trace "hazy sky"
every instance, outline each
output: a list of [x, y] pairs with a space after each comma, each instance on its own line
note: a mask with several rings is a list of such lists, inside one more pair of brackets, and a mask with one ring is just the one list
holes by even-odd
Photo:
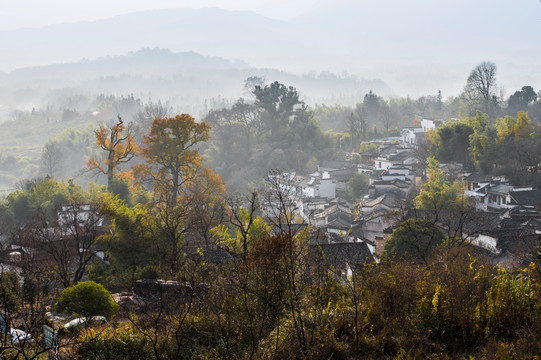
[[[201, 41], [180, 46], [161, 45], [158, 38], [144, 45], [148, 47], [167, 47], [174, 51], [194, 51], [207, 55], [243, 60], [255, 67], [266, 67], [301, 73], [327, 70], [337, 73], [345, 71], [364, 77], [383, 78], [399, 90], [428, 87], [433, 88], [448, 81], [449, 93], [460, 91], [469, 71], [479, 62], [487, 60], [497, 63], [502, 82], [511, 91], [525, 84], [541, 87], [540, 50], [536, 36], [541, 33], [541, 0], [249, 0], [0, 0], [0, 31], [24, 28], [39, 28], [47, 25], [104, 19], [123, 14], [154, 9], [219, 7], [228, 10], [248, 10], [274, 19], [290, 20], [303, 31], [286, 38], [287, 44], [271, 53], [259, 53], [248, 47], [243, 52], [233, 47]], [[71, 56], [51, 58], [38, 50], [47, 51], [54, 46], [55, 39], [52, 35], [37, 44], [31, 40], [40, 37], [28, 31], [30, 41], [12, 44], [25, 33], [20, 31], [2, 43], [2, 36], [8, 36], [9, 32], [0, 33], [0, 49], [4, 55], [0, 62], [0, 71], [10, 71], [19, 67], [76, 61], [84, 57], [91, 59], [108, 55], [120, 55], [132, 51], [137, 51], [140, 47], [111, 51], [94, 43], [80, 47], [87, 52], [81, 55], [79, 49], [68, 49]], [[36, 52], [33, 57], [26, 55], [30, 48]], [[252, 30], [246, 37], [255, 36]], [[288, 51], [286, 56], [279, 50]]]
[[130, 12], [154, 9], [173, 8], [188, 8], [219, 7], [230, 10], [250, 10], [272, 18], [286, 20], [299, 15], [319, 2], [319, 0], [151, 0], [28, 0], [1, 0], [0, 5], [0, 30], [9, 30], [26, 27], [40, 27], [46, 25], [68, 22], [86, 21], [106, 18]]

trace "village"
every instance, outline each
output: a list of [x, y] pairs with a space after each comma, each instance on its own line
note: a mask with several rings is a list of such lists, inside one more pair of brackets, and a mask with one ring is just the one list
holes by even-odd
[[[462, 214], [438, 213], [431, 211], [416, 209], [413, 200], [426, 178], [426, 165], [422, 165], [427, 155], [425, 134], [446, 122], [439, 120], [419, 119], [420, 126], [403, 128], [398, 138], [375, 140], [379, 147], [379, 153], [361, 153], [362, 162], [344, 161], [324, 161], [315, 173], [300, 174], [292, 170], [279, 175], [287, 192], [294, 201], [293, 206], [305, 224], [317, 229], [312, 237], [312, 243], [315, 248], [323, 246], [322, 251], [328, 253], [326, 258], [335, 261], [333, 265], [350, 274], [355, 266], [361, 265], [347, 260], [346, 255], [362, 263], [379, 262], [383, 254], [385, 242], [403, 221], [410, 218], [432, 219], [447, 237], [459, 237], [462, 244], [478, 247], [491, 257], [494, 263], [512, 269], [527, 265], [541, 233], [541, 191], [531, 186], [514, 186], [503, 176], [491, 176], [483, 175], [458, 163], [441, 163], [440, 167], [451, 181], [459, 181], [463, 189], [463, 195], [469, 206]], [[347, 182], [357, 173], [369, 175], [368, 194], [358, 203], [348, 202], [344, 197]], [[269, 201], [268, 206], [276, 205]]]

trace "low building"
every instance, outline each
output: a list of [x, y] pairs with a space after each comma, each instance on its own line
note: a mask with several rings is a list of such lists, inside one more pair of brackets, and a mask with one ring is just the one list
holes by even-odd
[[425, 134], [423, 128], [419, 127], [411, 127], [407, 128], [402, 128], [400, 135], [400, 145], [406, 148], [417, 148], [426, 143]]

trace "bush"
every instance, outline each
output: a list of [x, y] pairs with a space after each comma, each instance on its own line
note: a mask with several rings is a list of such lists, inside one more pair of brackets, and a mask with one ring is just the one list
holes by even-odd
[[115, 313], [119, 306], [114, 302], [110, 293], [100, 284], [90, 281], [85, 281], [64, 289], [57, 300], [56, 311], [62, 313], [67, 312], [76, 316], [89, 318], [101, 315], [110, 317]]
[[84, 329], [79, 338], [81, 345], [76, 348], [76, 353], [74, 357], [82, 359], [107, 359], [112, 360], [119, 359], [155, 359], [150, 342], [141, 334], [136, 332], [130, 326], [116, 329], [104, 328], [97, 330], [92, 328]]

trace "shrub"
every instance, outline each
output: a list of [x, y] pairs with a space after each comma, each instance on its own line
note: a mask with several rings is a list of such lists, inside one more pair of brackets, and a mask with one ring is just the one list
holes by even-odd
[[57, 312], [67, 312], [74, 315], [89, 318], [100, 315], [107, 316], [112, 316], [118, 308], [118, 304], [114, 302], [110, 293], [100, 284], [90, 281], [80, 282], [73, 286], [64, 289], [57, 300], [56, 308]]

